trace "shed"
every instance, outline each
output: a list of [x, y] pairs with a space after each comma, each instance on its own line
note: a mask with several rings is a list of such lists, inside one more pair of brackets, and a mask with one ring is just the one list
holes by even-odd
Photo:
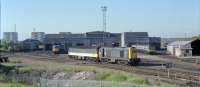
[[171, 55], [179, 57], [194, 56], [199, 56], [200, 54], [200, 40], [196, 39], [198, 40], [183, 41], [176, 41], [171, 43], [167, 46], [167, 50]]

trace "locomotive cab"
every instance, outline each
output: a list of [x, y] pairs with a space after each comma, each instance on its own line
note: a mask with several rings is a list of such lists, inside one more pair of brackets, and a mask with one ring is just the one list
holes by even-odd
[[140, 62], [140, 58], [138, 58], [137, 53], [137, 51], [135, 47], [130, 47], [128, 48], [128, 52], [129, 64], [132, 65], [136, 65]]
[[113, 47], [115, 48], [109, 47], [101, 47], [99, 50], [99, 54], [98, 54], [100, 58], [100, 59], [102, 62], [106, 61], [112, 63], [127, 63], [131, 65], [137, 65], [140, 60], [141, 59], [137, 58], [137, 52], [136, 48], [132, 47]]

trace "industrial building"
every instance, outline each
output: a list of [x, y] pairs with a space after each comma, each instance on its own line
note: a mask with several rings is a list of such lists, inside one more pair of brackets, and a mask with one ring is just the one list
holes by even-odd
[[198, 40], [183, 41], [177, 41], [170, 43], [167, 47], [167, 51], [172, 55], [177, 57], [181, 57], [194, 56], [200, 56], [200, 49], [199, 51], [200, 47], [199, 43], [200, 45], [200, 40], [196, 39]]
[[45, 34], [44, 32], [32, 32], [31, 34], [31, 38], [35, 40], [40, 40], [38, 41], [43, 42]]
[[112, 43], [116, 42], [120, 42], [120, 34], [116, 33], [112, 33], [99, 31], [96, 31], [92, 32], [83, 33], [69, 34], [71, 33], [65, 34], [46, 34], [44, 40], [44, 42], [43, 42], [46, 46], [46, 47], [48, 50], [51, 49], [52, 45], [55, 44], [64, 44], [69, 47], [82, 47], [97, 46], [101, 45], [108, 46], [112, 46], [111, 42]]
[[18, 33], [16, 32], [4, 32], [3, 35], [3, 40], [16, 43], [18, 42]]
[[124, 47], [128, 47], [132, 46], [142, 50], [150, 51], [151, 50], [159, 50], [160, 48], [160, 41], [161, 41], [160, 37], [149, 37], [147, 32], [130, 32], [118, 33], [114, 33], [99, 31], [92, 31], [94, 32], [78, 33], [73, 34], [75, 33], [66, 32], [68, 33], [50, 34], [45, 34], [44, 40], [43, 42], [45, 45], [46, 50], [50, 50], [52, 49], [52, 45], [57, 44], [63, 44], [67, 47], [84, 47], [101, 46], [105, 46], [109, 47], [113, 46], [113, 43], [118, 44]]
[[153, 50], [160, 50], [161, 42], [161, 38], [159, 37], [149, 37], [147, 32], [125, 32], [121, 34], [121, 46], [124, 47], [128, 47], [126, 46], [131, 47], [129, 46], [135, 47], [140, 50], [150, 51]]
[[39, 50], [40, 49], [39, 46], [41, 43], [39, 40], [31, 39], [27, 39], [25, 40], [20, 42], [19, 47], [20, 51], [30, 51]]

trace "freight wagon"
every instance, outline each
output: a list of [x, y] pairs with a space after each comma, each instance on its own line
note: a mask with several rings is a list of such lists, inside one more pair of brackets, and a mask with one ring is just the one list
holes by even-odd
[[127, 63], [131, 65], [137, 65], [139, 61], [140, 63], [140, 58], [137, 57], [137, 53], [136, 48], [132, 47], [113, 47], [115, 48], [109, 47], [100, 47], [96, 48], [69, 48], [68, 51], [68, 56], [71, 58], [73, 58], [85, 60], [96, 60], [98, 62], [102, 62], [119, 63]]

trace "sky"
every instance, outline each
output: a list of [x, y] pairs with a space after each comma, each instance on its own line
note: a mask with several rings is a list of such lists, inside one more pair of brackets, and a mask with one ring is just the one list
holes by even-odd
[[14, 31], [14, 26], [16, 23], [16, 30], [19, 34], [19, 39], [23, 40], [31, 37], [30, 33], [32, 32], [34, 27], [38, 32], [52, 33], [65, 32], [82, 33], [90, 31], [102, 31], [102, 13], [101, 6], [108, 6], [107, 17], [107, 32], [119, 32], [117, 33], [133, 31], [131, 32], [148, 32], [149, 36], [156, 37], [189, 37], [194, 36], [200, 34], [200, 0], [1, 0], [1, 27], [3, 32], [9, 32]]

